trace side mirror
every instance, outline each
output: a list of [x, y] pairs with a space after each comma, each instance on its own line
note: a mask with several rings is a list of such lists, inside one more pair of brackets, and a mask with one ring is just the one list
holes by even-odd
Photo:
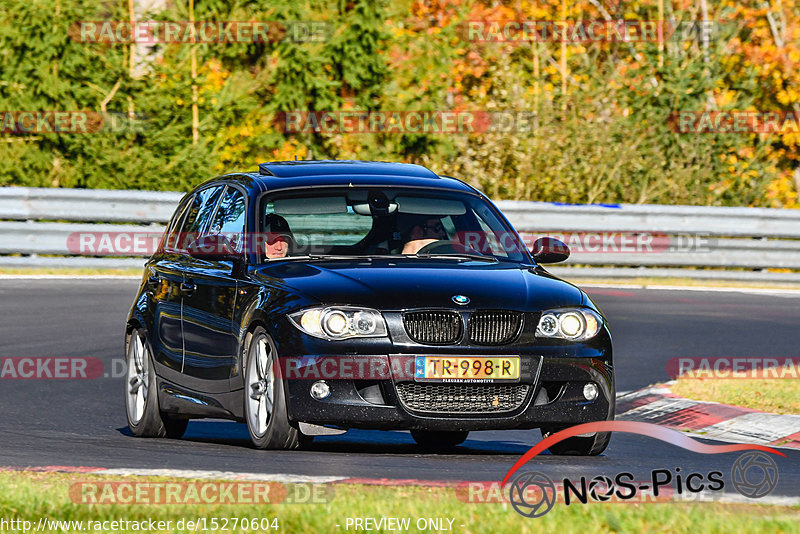
[[239, 260], [243, 257], [241, 253], [236, 251], [236, 249], [224, 235], [204, 235], [195, 240], [187, 249], [189, 255], [195, 258], [210, 261], [235, 261]]
[[550, 237], [543, 237], [536, 240], [533, 245], [531, 252], [535, 261], [540, 264], [550, 264], [562, 262], [568, 258], [570, 254], [568, 246], [560, 240]]

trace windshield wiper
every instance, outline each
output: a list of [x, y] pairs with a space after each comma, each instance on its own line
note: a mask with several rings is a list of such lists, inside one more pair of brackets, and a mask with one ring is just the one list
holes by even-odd
[[495, 263], [500, 260], [494, 256], [488, 256], [477, 254], [472, 254], [462, 253], [460, 254], [417, 254], [407, 255], [410, 257], [421, 258], [444, 259], [471, 260], [469, 261], [481, 261]]
[[282, 261], [315, 261], [338, 260], [366, 260], [368, 261], [386, 259], [445, 259], [461, 261], [479, 261], [491, 263], [496, 263], [502, 260], [494, 256], [464, 253], [458, 254], [425, 254], [388, 254], [366, 255], [336, 255], [314, 254], [308, 255], [290, 256], [279, 258], [265, 259], [266, 263], [270, 263]]
[[280, 261], [313, 261], [336, 260], [372, 260], [374, 256], [364, 255], [336, 255], [314, 254], [309, 255], [289, 256], [279, 258], [269, 258], [265, 260], [268, 263]]

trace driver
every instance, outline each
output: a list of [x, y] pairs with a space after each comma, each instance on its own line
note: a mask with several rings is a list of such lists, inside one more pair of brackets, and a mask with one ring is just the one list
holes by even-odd
[[283, 258], [287, 256], [294, 240], [292, 233], [285, 218], [279, 215], [272, 213], [267, 216], [265, 222], [264, 247], [265, 254], [267, 259]]
[[411, 227], [409, 234], [409, 241], [403, 246], [402, 254], [416, 254], [420, 249], [429, 244], [441, 240], [447, 240], [448, 238], [440, 217], [432, 216]]

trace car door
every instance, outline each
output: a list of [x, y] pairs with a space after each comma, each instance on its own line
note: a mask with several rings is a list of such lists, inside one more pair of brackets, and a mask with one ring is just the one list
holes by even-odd
[[183, 364], [182, 320], [181, 316], [182, 294], [180, 288], [183, 278], [183, 268], [178, 243], [181, 228], [188, 209], [195, 197], [190, 197], [181, 203], [168, 227], [165, 241], [146, 265], [148, 307], [152, 316], [154, 329], [150, 336], [153, 348], [156, 371], [159, 375], [172, 380], [179, 379]]
[[[186, 385], [193, 390], [210, 393], [229, 392], [229, 380], [232, 370], [236, 365], [237, 335], [232, 322], [237, 293], [237, 282], [232, 261], [217, 261], [196, 255], [188, 259], [184, 270], [183, 319], [184, 360], [183, 372]], [[245, 192], [229, 184], [219, 195], [219, 201], [207, 224], [202, 231], [203, 235], [224, 236], [238, 252], [243, 252], [246, 205]]]

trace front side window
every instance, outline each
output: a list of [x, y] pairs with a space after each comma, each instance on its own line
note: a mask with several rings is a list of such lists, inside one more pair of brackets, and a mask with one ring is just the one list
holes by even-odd
[[226, 238], [228, 243], [235, 252], [240, 253], [243, 251], [246, 205], [244, 196], [238, 189], [229, 186], [226, 190], [220, 201], [213, 219], [208, 229], [207, 234], [212, 235], [220, 235]]
[[182, 202], [177, 209], [170, 222], [166, 232], [167, 236], [166, 240], [163, 249], [170, 251], [177, 249], [180, 238], [179, 233], [189, 205], [190, 205], [193, 199], [189, 199], [189, 200]]
[[195, 195], [188, 205], [183, 223], [180, 230], [177, 245], [178, 250], [185, 251], [197, 238], [205, 229], [214, 212], [215, 207], [223, 191], [224, 186], [217, 186], [204, 189], [195, 194]]
[[464, 193], [398, 188], [388, 189], [348, 188], [342, 190], [332, 189], [321, 192], [297, 192], [269, 195], [262, 200], [260, 209], [261, 255], [265, 260], [322, 255], [399, 256], [425, 257], [447, 255], [460, 255], [519, 262], [526, 261], [524, 247], [513, 230], [505, 224], [483, 198]]

